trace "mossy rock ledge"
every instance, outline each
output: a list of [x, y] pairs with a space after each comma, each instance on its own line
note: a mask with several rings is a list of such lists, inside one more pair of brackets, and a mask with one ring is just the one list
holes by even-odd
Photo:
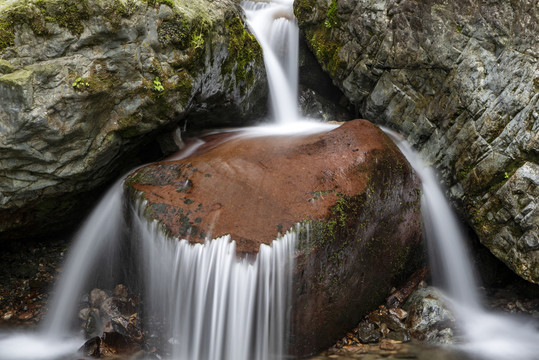
[[392, 1], [297, 0], [294, 5], [300, 28], [317, 59], [362, 116], [374, 122], [399, 130], [421, 153], [426, 161], [437, 168], [454, 204], [489, 250], [521, 277], [539, 285], [539, 131], [539, 7], [536, 0], [492, 1], [443, 0], [421, 1], [410, 0]]
[[329, 346], [355, 326], [362, 316], [372, 310], [388, 296], [391, 288], [411, 272], [420, 261], [420, 186], [418, 178], [404, 157], [382, 131], [366, 120], [354, 120], [332, 130], [311, 135], [284, 138], [274, 136], [250, 138], [209, 139], [205, 148], [186, 158], [175, 161], [164, 161], [143, 167], [128, 176], [125, 185], [131, 202], [146, 200], [144, 216], [150, 220], [157, 220], [169, 236], [198, 242], [228, 234], [236, 241], [238, 255], [257, 253], [261, 243], [270, 244], [277, 236], [301, 223], [294, 275], [290, 352], [299, 357], [315, 353]]
[[260, 46], [244, 25], [238, 2], [229, 0], [0, 0], [0, 240], [29, 237], [60, 229], [70, 220], [85, 213], [82, 199], [96, 197], [88, 194], [134, 166], [149, 160], [134, 156], [143, 149], [148, 155], [150, 143], [158, 149], [155, 138], [179, 125], [186, 130], [214, 126], [241, 125], [264, 114], [266, 110], [267, 84]]

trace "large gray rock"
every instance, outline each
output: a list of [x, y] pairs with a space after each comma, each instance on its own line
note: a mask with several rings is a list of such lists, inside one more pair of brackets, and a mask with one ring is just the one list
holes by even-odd
[[454, 202], [476, 231], [482, 243], [519, 275], [532, 282], [539, 283], [539, 159], [539, 18], [539, 7], [536, 0], [503, 1], [433, 0], [425, 1], [403, 0], [399, 1], [299, 0], [295, 5], [296, 16], [311, 48], [325, 69], [345, 94], [359, 109], [362, 117], [385, 124], [402, 131], [428, 162], [438, 168]]
[[261, 50], [253, 36], [245, 30], [238, 4], [233, 0], [74, 0], [0, 1], [0, 238], [28, 236], [42, 230], [60, 227], [71, 214], [80, 214], [80, 194], [95, 188], [127, 169], [132, 152], [162, 132], [178, 125], [189, 128], [243, 123], [265, 111], [267, 89]]

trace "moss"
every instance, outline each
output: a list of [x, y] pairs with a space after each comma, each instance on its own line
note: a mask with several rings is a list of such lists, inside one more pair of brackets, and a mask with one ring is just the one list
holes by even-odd
[[297, 0], [295, 1], [294, 12], [296, 17], [300, 23], [304, 22], [312, 13], [316, 7], [316, 0]]
[[146, 0], [146, 2], [148, 5], [149, 6], [155, 7], [161, 4], [163, 4], [170, 7], [170, 8], [174, 8], [175, 4], [173, 0]]
[[189, 48], [203, 48], [204, 43], [204, 39], [211, 30], [211, 24], [204, 17], [196, 17], [193, 19], [189, 19], [180, 13], [176, 13], [172, 18], [165, 21], [158, 27], [158, 38], [160, 43], [166, 46], [172, 46], [182, 50], [185, 50]]
[[253, 62], [260, 64], [262, 63], [262, 51], [255, 37], [245, 29], [240, 17], [236, 16], [225, 21], [225, 26], [228, 32], [229, 38], [228, 46], [227, 46], [229, 54], [222, 68], [223, 74], [235, 73], [236, 82], [244, 81], [249, 87], [253, 83], [255, 78], [252, 70], [249, 65]]
[[465, 164], [457, 173], [457, 181], [460, 182], [464, 180], [473, 169], [473, 166], [470, 164]]
[[69, 29], [72, 34], [80, 35], [84, 29], [82, 21], [89, 19], [89, 11], [87, 3], [85, 0], [66, 0], [48, 1], [46, 2], [42, 0], [38, 5], [41, 9], [46, 21], [56, 23], [61, 27]]
[[142, 120], [142, 116], [139, 112], [131, 115], [121, 118], [118, 122], [119, 129], [117, 130], [119, 135], [124, 138], [131, 138], [137, 136], [139, 133], [139, 129], [138, 131], [137, 126]]
[[187, 72], [184, 71], [178, 74], [179, 78], [178, 82], [175, 84], [171, 90], [177, 92], [179, 96], [182, 105], [185, 107], [188, 103], [192, 96], [193, 88], [193, 80]]
[[130, 17], [134, 14], [138, 7], [138, 3], [134, 0], [129, 0], [125, 1], [119, 0], [109, 0], [103, 4], [102, 12], [101, 14], [111, 25], [111, 30], [117, 33], [120, 29], [122, 20]]
[[27, 70], [23, 69], [18, 71], [7, 74], [0, 77], [0, 83], [7, 85], [20, 87], [18, 86], [24, 86], [29, 83], [32, 79], [34, 72]]
[[482, 210], [471, 204], [468, 208], [468, 212], [472, 221], [473, 226], [479, 234], [487, 235], [496, 233], [499, 228], [499, 226], [488, 220]]
[[8, 47], [10, 47], [14, 45], [14, 41], [15, 37], [13, 30], [12, 24], [9, 22], [5, 20], [0, 19], [0, 51]]
[[107, 92], [114, 95], [114, 89], [122, 83], [118, 76], [113, 73], [107, 72], [94, 72], [88, 77], [81, 77], [72, 75], [70, 79], [72, 83], [73, 88], [78, 91], [86, 91], [93, 94], [96, 93]]
[[0, 17], [0, 50], [14, 45], [16, 25], [27, 24], [35, 34], [43, 36], [49, 34], [45, 23], [53, 23], [63, 28], [67, 29], [73, 34], [80, 35], [84, 29], [83, 21], [88, 20], [90, 16], [89, 9], [86, 0], [20, 0], [10, 7], [4, 9]]
[[326, 19], [324, 22], [325, 27], [329, 29], [332, 28], [336, 27], [340, 24], [339, 23], [337, 16], [337, 1], [333, 0], [330, 5], [328, 11], [326, 15]]
[[7, 61], [0, 59], [0, 75], [11, 73], [15, 70], [15, 67], [12, 65]]
[[189, 44], [190, 38], [190, 28], [188, 20], [184, 16], [180, 14], [175, 14], [175, 16], [169, 20], [165, 21], [159, 26], [158, 31], [158, 39], [160, 43], [166, 46], [174, 46], [183, 49], [187, 48]]
[[345, 66], [345, 63], [339, 58], [339, 53], [342, 47], [340, 43], [334, 40], [331, 40], [328, 29], [321, 28], [311, 32], [310, 37], [309, 36], [311, 46], [316, 56], [325, 69], [332, 77], [336, 75], [339, 70]]

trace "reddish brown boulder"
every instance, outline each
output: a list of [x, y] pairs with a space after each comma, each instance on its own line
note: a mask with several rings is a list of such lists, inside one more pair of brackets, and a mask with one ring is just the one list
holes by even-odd
[[256, 253], [261, 243], [268, 244], [298, 222], [310, 230], [301, 232], [298, 246], [294, 285], [294, 298], [290, 351], [301, 357], [328, 346], [356, 324], [361, 317], [384, 301], [397, 277], [416, 269], [408, 266], [420, 239], [419, 181], [401, 153], [382, 131], [365, 120], [354, 120], [330, 131], [305, 136], [232, 137], [180, 161], [165, 161], [143, 167], [129, 176], [125, 184], [133, 197], [141, 196], [148, 201], [146, 216], [159, 220], [170, 235], [188, 239], [193, 242], [228, 234], [237, 242], [237, 251], [241, 253]]

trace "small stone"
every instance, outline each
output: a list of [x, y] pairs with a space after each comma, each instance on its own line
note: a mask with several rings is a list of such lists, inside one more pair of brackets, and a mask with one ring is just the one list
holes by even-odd
[[381, 325], [380, 323], [380, 332], [382, 335], [382, 337], [388, 336], [387, 335], [390, 331], [386, 323], [382, 323]]
[[393, 315], [402, 321], [408, 317], [408, 312], [401, 308], [391, 308], [390, 310], [389, 308], [389, 313]]
[[34, 315], [33, 312], [27, 311], [29, 312], [25, 312], [18, 316], [19, 320], [23, 320], [26, 321], [32, 319]]
[[393, 340], [387, 339], [383, 339], [380, 343], [380, 349], [383, 350], [393, 351], [398, 350], [402, 347], [401, 343]]
[[87, 319], [85, 325], [86, 336], [90, 338], [101, 335], [103, 324], [98, 311], [90, 310], [87, 316]]
[[361, 343], [365, 344], [378, 342], [380, 338], [380, 332], [376, 328], [374, 324], [366, 322], [361, 322], [358, 326], [356, 333], [357, 333], [357, 337]]
[[99, 317], [99, 310], [94, 308], [84, 308], [80, 310], [78, 316], [80, 320], [85, 322], [88, 318], [91, 311], [94, 311]]
[[3, 317], [3, 320], [9, 320], [13, 317], [14, 313], [13, 311], [9, 311], [5, 313]]
[[128, 294], [128, 289], [125, 285], [121, 284], [117, 284], [113, 291], [113, 295], [116, 297], [127, 300]]
[[390, 332], [387, 336], [388, 339], [401, 342], [408, 342], [412, 339], [411, 338], [409, 331], [405, 330], [400, 330], [398, 331], [394, 331]]
[[83, 355], [95, 358], [99, 358], [101, 354], [100, 349], [101, 339], [97, 336], [90, 339], [80, 348], [79, 348], [78, 352], [83, 354]]
[[107, 299], [107, 295], [106, 292], [100, 289], [94, 288], [90, 293], [90, 303], [91, 307], [95, 308], [99, 308], [103, 302]]

